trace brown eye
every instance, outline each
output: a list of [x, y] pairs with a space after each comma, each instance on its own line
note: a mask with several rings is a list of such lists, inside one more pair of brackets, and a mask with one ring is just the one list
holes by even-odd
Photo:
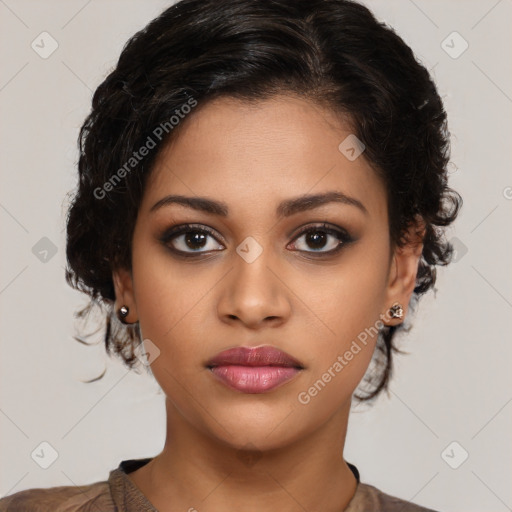
[[[310, 253], [329, 254], [335, 253], [341, 249], [346, 244], [354, 240], [343, 230], [339, 230], [331, 227], [328, 225], [324, 224], [322, 225], [309, 227], [301, 232], [294, 240], [293, 246], [297, 250]], [[300, 244], [296, 241], [303, 239]]]
[[208, 228], [204, 227], [196, 227], [192, 225], [183, 225], [172, 229], [164, 234], [161, 238], [162, 243], [168, 246], [173, 250], [180, 253], [202, 253], [212, 251], [222, 250], [224, 247], [219, 244], [213, 232]]

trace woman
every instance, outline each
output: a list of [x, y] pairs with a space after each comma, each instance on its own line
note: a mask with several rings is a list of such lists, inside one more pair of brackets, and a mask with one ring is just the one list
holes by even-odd
[[358, 3], [341, 0], [181, 0], [129, 40], [115, 68], [96, 91], [80, 135], [79, 186], [67, 218], [67, 281], [103, 307], [106, 314], [106, 347], [130, 367], [146, 364], [166, 395], [167, 435], [163, 451], [154, 458], [124, 460], [107, 480], [87, 485], [25, 490], [0, 500], [0, 510], [219, 511], [231, 510], [424, 511], [431, 510], [394, 497], [360, 480], [358, 468], [344, 460], [343, 452], [352, 398], [370, 402], [388, 387], [396, 338], [414, 302], [435, 284], [435, 266], [449, 263], [452, 249], [442, 230], [455, 220], [462, 198], [447, 186], [449, 145], [445, 111], [432, 79], [401, 38]]

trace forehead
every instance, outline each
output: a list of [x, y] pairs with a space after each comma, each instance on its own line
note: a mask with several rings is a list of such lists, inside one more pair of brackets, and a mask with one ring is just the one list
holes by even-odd
[[270, 99], [251, 103], [228, 97], [222, 97], [198, 106], [184, 121], [176, 137], [159, 154], [147, 184], [141, 208], [148, 212], [152, 205], [166, 194], [178, 194], [214, 197], [231, 205], [234, 213], [246, 207], [270, 208], [286, 198], [335, 190], [360, 199], [374, 215], [384, 215], [386, 204], [385, 189], [375, 172], [364, 158], [364, 154], [352, 161], [338, 148], [352, 134], [351, 126], [338, 115], [310, 101], [292, 96], [277, 96]]

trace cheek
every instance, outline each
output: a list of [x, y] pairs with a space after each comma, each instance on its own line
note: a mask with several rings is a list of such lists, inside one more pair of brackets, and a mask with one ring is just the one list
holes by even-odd
[[[309, 340], [308, 354], [310, 355], [310, 367], [294, 398], [297, 409], [294, 419], [303, 421], [304, 425], [310, 425], [313, 417], [315, 424], [327, 422], [334, 412], [350, 403], [350, 398], [365, 375], [373, 355], [378, 336], [387, 275], [386, 260], [382, 257], [383, 251], [355, 251], [352, 256], [344, 259], [344, 263], [333, 269], [314, 285], [312, 279], [307, 303], [322, 322], [315, 318], [316, 334], [308, 336]], [[305, 325], [303, 332], [312, 332]]]
[[364, 251], [358, 250], [352, 252], [324, 281], [324, 290], [317, 289], [313, 297], [319, 311], [323, 312], [326, 324], [336, 333], [352, 336], [374, 324], [381, 314], [386, 293], [387, 275], [387, 260], [383, 257], [384, 251], [370, 250]]
[[[343, 260], [343, 262], [322, 279], [322, 288], [316, 286], [310, 297], [308, 303], [322, 321], [316, 321], [318, 333], [315, 339], [315, 348], [312, 360], [314, 377], [318, 378], [328, 370], [345, 376], [333, 380], [344, 381], [343, 386], [355, 388], [367, 369], [377, 342], [379, 329], [382, 325], [380, 316], [383, 312], [387, 280], [387, 271], [386, 246], [355, 250]], [[342, 370], [337, 363], [342, 356]]]
[[[137, 311], [143, 339], [150, 339], [157, 347], [160, 353], [151, 363], [151, 371], [155, 379], [174, 408], [178, 409], [183, 417], [205, 432], [215, 428], [215, 424], [208, 426], [208, 417], [203, 418], [204, 410], [208, 407], [205, 383], [209, 383], [203, 363], [210, 354], [205, 328], [204, 315], [209, 295], [219, 278], [206, 269], [199, 270], [199, 266], [173, 263], [168, 255], [159, 249], [151, 251], [133, 251], [133, 274], [136, 290]], [[223, 434], [222, 428], [218, 435]]]
[[[194, 306], [207, 291], [207, 284], [200, 285], [196, 279], [192, 281], [187, 272], [183, 272], [184, 266], [172, 265], [169, 257], [161, 248], [149, 246], [148, 250], [134, 250], [132, 259], [135, 297], [142, 336], [151, 340], [160, 350], [160, 356], [172, 365], [173, 361], [179, 361], [180, 357], [194, 350], [193, 340], [197, 338], [190, 336], [190, 331], [185, 334], [180, 332], [184, 325], [195, 325], [194, 316], [195, 310]], [[143, 247], [146, 242], [139, 243], [137, 247]]]

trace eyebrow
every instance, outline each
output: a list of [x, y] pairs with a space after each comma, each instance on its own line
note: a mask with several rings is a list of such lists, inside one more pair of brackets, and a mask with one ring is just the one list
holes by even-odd
[[[309, 195], [305, 195], [290, 199], [284, 200], [279, 204], [276, 210], [276, 217], [281, 218], [288, 217], [297, 213], [314, 209], [329, 203], [335, 202], [353, 206], [359, 208], [366, 216], [369, 212], [364, 205], [357, 199], [340, 192], [334, 191], [324, 193]], [[177, 204], [196, 210], [215, 215], [227, 217], [229, 213], [229, 209], [226, 203], [218, 201], [205, 197], [190, 197], [178, 195], [168, 195], [157, 201], [150, 209], [150, 213], [168, 205]]]

